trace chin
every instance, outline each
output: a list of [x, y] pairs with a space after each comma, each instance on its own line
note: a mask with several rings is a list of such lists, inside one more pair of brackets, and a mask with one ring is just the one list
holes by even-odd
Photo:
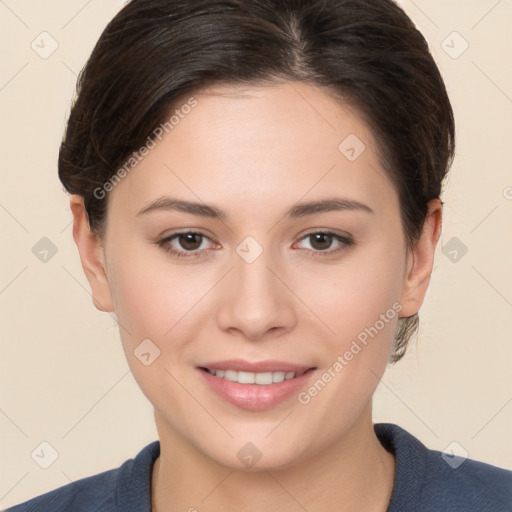
[[211, 444], [203, 453], [213, 461], [218, 464], [237, 472], [255, 473], [263, 471], [277, 471], [287, 469], [296, 465], [308, 457], [304, 452], [304, 442], [300, 443], [301, 451], [297, 450], [298, 443], [290, 442], [284, 447], [282, 443], [278, 444], [268, 441], [259, 443], [247, 441], [247, 436], [243, 441], [233, 440], [223, 449], [221, 453], [217, 450], [211, 452]]

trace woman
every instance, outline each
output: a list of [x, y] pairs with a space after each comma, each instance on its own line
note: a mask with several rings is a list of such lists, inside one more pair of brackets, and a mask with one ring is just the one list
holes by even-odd
[[107, 26], [82, 73], [59, 158], [59, 177], [69, 193], [74, 222], [73, 234], [97, 309], [116, 313], [124, 350], [132, 373], [154, 408], [159, 438], [119, 468], [75, 482], [10, 509], [14, 512], [33, 510], [118, 511], [244, 510], [249, 511], [401, 511], [454, 510], [503, 511], [512, 509], [512, 472], [476, 461], [442, 457], [395, 424], [372, 424], [372, 396], [387, 365], [400, 360], [418, 323], [418, 312], [427, 291], [442, 223], [441, 187], [454, 155], [454, 119], [445, 86], [426, 43], [407, 16], [390, 0], [192, 0], [132, 0]]

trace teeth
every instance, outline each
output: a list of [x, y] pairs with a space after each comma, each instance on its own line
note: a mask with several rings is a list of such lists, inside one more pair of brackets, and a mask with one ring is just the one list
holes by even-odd
[[[231, 370], [226, 370], [224, 376], [225, 379], [233, 381], [237, 381], [238, 373], [238, 372]], [[216, 373], [213, 374], [216, 375]]]
[[285, 380], [290, 380], [296, 376], [296, 372], [285, 372], [281, 371], [256, 373], [250, 372], [230, 370], [216, 370], [206, 369], [210, 374], [224, 379], [243, 384], [269, 385], [275, 383], [283, 382]]
[[254, 374], [255, 376], [255, 383], [261, 385], [269, 385], [273, 383], [273, 382], [276, 383], [281, 382], [285, 378], [281, 379], [279, 377], [282, 372], [275, 372], [276, 376], [274, 379], [274, 374], [271, 372], [261, 372], [263, 373], [258, 373]]
[[256, 374], [248, 372], [244, 372], [240, 371], [239, 373], [238, 371], [238, 382], [242, 384], [254, 384], [255, 380]]

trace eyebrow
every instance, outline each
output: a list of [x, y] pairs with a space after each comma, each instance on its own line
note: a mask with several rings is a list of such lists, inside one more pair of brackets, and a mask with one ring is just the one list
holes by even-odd
[[[321, 200], [303, 203], [299, 203], [291, 207], [285, 214], [286, 217], [294, 218], [298, 218], [314, 214], [335, 211], [360, 211], [375, 214], [374, 210], [367, 205], [358, 201], [344, 198], [337, 198], [335, 197]], [[166, 196], [162, 196], [144, 207], [137, 213], [137, 216], [158, 210], [180, 211], [181, 212], [204, 217], [226, 219], [228, 214], [219, 208], [212, 205], [208, 205], [204, 203], [181, 200]]]

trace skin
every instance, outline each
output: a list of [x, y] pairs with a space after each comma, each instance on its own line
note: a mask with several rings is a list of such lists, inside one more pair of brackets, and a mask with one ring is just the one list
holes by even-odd
[[[431, 201], [423, 233], [411, 252], [406, 251], [397, 193], [379, 163], [374, 137], [356, 112], [321, 89], [305, 84], [289, 82], [271, 86], [209, 88], [194, 96], [199, 104], [109, 193], [107, 229], [102, 241], [90, 231], [80, 196], [71, 196], [75, 239], [97, 309], [115, 312], [127, 361], [141, 389], [153, 405], [162, 452], [152, 473], [152, 509], [161, 512], [182, 510], [307, 511], [385, 511], [392, 492], [395, 458], [381, 446], [372, 428], [372, 396], [387, 365], [398, 317], [408, 317], [419, 311], [427, 290], [441, 228], [442, 206], [438, 199]], [[265, 411], [247, 411], [226, 402], [204, 385], [196, 367], [201, 363], [236, 358], [254, 361], [274, 359], [317, 367], [306, 389], [343, 354], [355, 338], [397, 302], [403, 309], [305, 406], [294, 396]], [[226, 212], [226, 219], [208, 218], [172, 210], [136, 215], [144, 206], [163, 195], [215, 205]], [[284, 213], [297, 203], [335, 196], [360, 201], [375, 210], [373, 214], [357, 210], [322, 212], [290, 220]], [[154, 242], [189, 228], [207, 235], [195, 244], [204, 257], [176, 258]], [[350, 134], [356, 134], [367, 148], [355, 161], [349, 161], [337, 147]], [[356, 243], [328, 256], [317, 254], [344, 246], [335, 239], [320, 244], [306, 234], [328, 232], [351, 236]], [[146, 367], [134, 355], [135, 348], [147, 337], [160, 348], [160, 356]], [[247, 263], [235, 250], [247, 236], [252, 236], [264, 251], [253, 263]], [[246, 467], [236, 455], [250, 441], [263, 455], [253, 467]], [[175, 239], [170, 245], [182, 253], [191, 247]]]

